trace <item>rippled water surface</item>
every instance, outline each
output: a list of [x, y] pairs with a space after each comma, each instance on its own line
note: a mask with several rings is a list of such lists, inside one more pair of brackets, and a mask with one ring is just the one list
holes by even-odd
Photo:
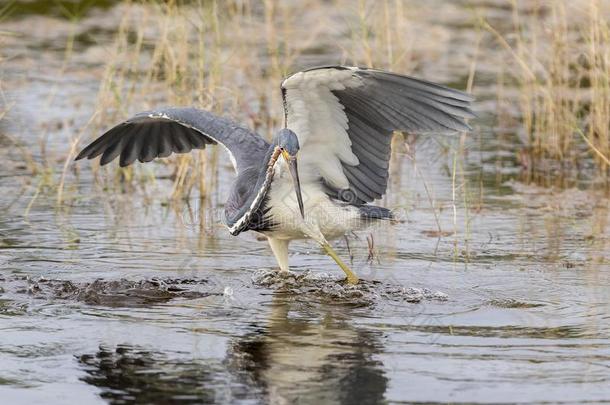
[[[452, 179], [453, 153], [444, 154], [441, 142], [423, 141], [412, 160], [403, 151], [392, 158], [392, 183], [382, 204], [395, 209], [401, 221], [383, 224], [349, 237], [349, 251], [344, 240], [335, 241], [339, 255], [349, 259], [364, 282], [355, 287], [343, 284], [340, 270], [311, 242], [295, 242], [290, 246], [294, 275], [280, 276], [273, 271], [276, 264], [266, 243], [250, 233], [231, 238], [217, 218], [222, 206], [192, 198], [186, 204], [167, 204], [156, 190], [172, 188], [172, 181], [160, 177], [145, 197], [141, 193], [109, 194], [95, 186], [89, 163], [85, 161], [73, 187], [79, 196], [58, 209], [55, 192], [42, 185], [43, 173], [32, 176], [21, 150], [37, 162], [45, 159], [39, 145], [41, 134], [46, 132], [48, 150], [64, 150], [74, 128], [85, 123], [93, 111], [100, 67], [84, 62], [93, 52], [86, 41], [76, 45], [76, 63], [60, 76], [53, 75], [61, 66], [63, 51], [38, 31], [26, 32], [24, 25], [59, 24], [51, 9], [43, 19], [35, 3], [0, 24], [0, 31], [16, 32], [19, 38], [6, 40], [2, 70], [3, 104], [11, 110], [0, 123], [0, 312], [0, 395], [6, 403], [183, 402], [279, 403], [474, 402], [610, 402], [610, 242], [608, 196], [590, 186], [545, 188], [520, 182], [514, 159], [516, 138], [493, 130], [490, 84], [494, 78], [484, 67], [474, 92], [481, 98], [480, 120], [466, 140], [457, 179]], [[223, 165], [214, 201], [226, 199], [232, 173]], [[107, 21], [118, 13], [107, 1], [89, 17]], [[467, 198], [453, 196], [454, 182], [468, 188]], [[463, 78], [468, 66], [457, 72], [449, 64], [447, 76]], [[456, 46], [462, 46], [460, 24], [455, 23]], [[372, 258], [367, 237], [374, 245]], [[453, 151], [459, 143], [449, 140]], [[328, 62], [326, 53], [318, 60]]]

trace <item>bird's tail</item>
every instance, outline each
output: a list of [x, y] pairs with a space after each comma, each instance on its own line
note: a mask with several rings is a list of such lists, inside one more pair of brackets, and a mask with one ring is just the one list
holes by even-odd
[[393, 215], [392, 211], [386, 208], [377, 206], [369, 205], [363, 205], [358, 207], [359, 208], [362, 219], [368, 220], [377, 219], [393, 219]]

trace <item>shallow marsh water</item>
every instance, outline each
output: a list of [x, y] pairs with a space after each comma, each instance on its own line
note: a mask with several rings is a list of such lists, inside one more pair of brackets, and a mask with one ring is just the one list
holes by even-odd
[[[47, 132], [47, 149], [63, 151], [75, 128], [81, 127], [92, 113], [101, 69], [96, 47], [78, 43], [74, 59], [61, 76], [64, 37], [45, 38], [44, 24], [66, 28], [62, 19], [37, 15], [33, 10], [2, 22], [6, 30], [19, 32], [20, 40], [6, 39], [2, 78], [5, 105], [12, 108], [0, 124], [0, 367], [0, 395], [6, 403], [185, 402], [270, 403], [483, 402], [601, 402], [610, 400], [610, 241], [608, 195], [583, 183], [579, 188], [546, 188], [520, 183], [515, 161], [516, 137], [492, 131], [494, 110], [491, 66], [483, 61], [474, 92], [480, 97], [481, 119], [466, 143], [458, 184], [468, 179], [468, 202], [452, 198], [452, 154], [444, 155], [436, 142], [426, 142], [415, 152], [415, 163], [399, 152], [394, 158], [392, 183], [383, 204], [396, 209], [401, 221], [379, 225], [350, 239], [350, 251], [342, 240], [335, 243], [342, 257], [353, 255], [353, 267], [364, 280], [357, 288], [342, 284], [337, 267], [310, 242], [293, 243], [291, 261], [296, 275], [278, 276], [270, 271], [276, 266], [268, 246], [253, 234], [232, 238], [219, 223], [221, 206], [192, 199], [186, 205], [167, 205], [154, 192], [172, 187], [169, 180], [159, 178], [149, 194], [135, 193], [108, 195], [95, 186], [89, 163], [83, 162], [75, 187], [77, 197], [58, 209], [53, 190], [36, 190], [42, 175], [33, 178], [10, 140], [16, 138], [39, 160], [43, 159], [38, 144], [41, 132]], [[117, 9], [106, 4], [82, 23], [101, 35], [111, 36]], [[458, 70], [451, 63], [434, 67], [428, 77], [463, 77], [467, 67]], [[222, 165], [219, 186], [209, 201], [224, 201], [232, 174]], [[458, 17], [452, 28], [456, 46], [465, 46], [458, 38], [467, 37]], [[489, 2], [490, 13], [500, 19], [508, 11]], [[369, 261], [368, 234], [372, 235], [377, 256]], [[328, 62], [326, 53], [307, 59]], [[24, 24], [31, 24], [32, 32], [25, 33]], [[451, 2], [434, 2], [451, 9]], [[444, 232], [437, 231], [436, 214]], [[49, 103], [50, 87], [55, 95]]]

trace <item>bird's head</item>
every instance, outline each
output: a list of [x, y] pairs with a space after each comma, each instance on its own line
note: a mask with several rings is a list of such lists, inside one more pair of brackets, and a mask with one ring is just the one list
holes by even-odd
[[296, 134], [291, 130], [287, 128], [283, 128], [277, 132], [273, 138], [273, 144], [278, 147], [282, 149], [282, 154], [295, 157], [298, 152], [300, 148], [298, 138]]
[[300, 148], [297, 135], [291, 130], [287, 128], [284, 128], [277, 132], [273, 139], [272, 143], [274, 146], [280, 153], [286, 163], [293, 182], [301, 215], [304, 219], [304, 208], [300, 185], [297, 163], [297, 155]]

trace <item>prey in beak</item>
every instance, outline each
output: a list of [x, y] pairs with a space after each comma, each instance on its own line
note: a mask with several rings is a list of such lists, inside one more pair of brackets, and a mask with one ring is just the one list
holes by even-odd
[[283, 148], [281, 152], [288, 166], [295, 190], [300, 212], [303, 219], [304, 219], [304, 208], [299, 179], [296, 155], [290, 155], [290, 153]]

